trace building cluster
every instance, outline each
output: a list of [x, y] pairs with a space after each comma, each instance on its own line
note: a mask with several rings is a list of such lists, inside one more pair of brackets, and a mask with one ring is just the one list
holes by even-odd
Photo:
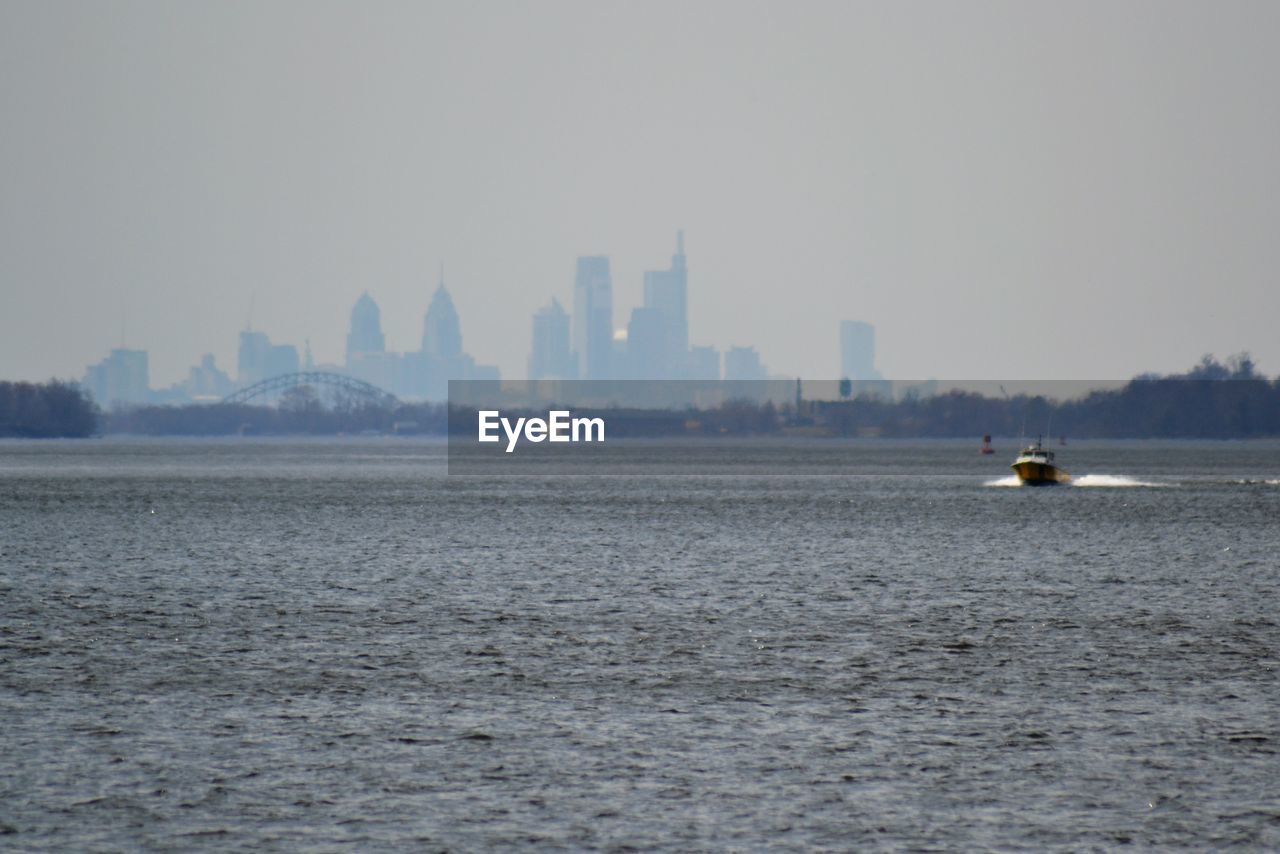
[[[754, 346], [732, 346], [722, 353], [713, 347], [691, 345], [688, 312], [688, 271], [683, 232], [677, 232], [676, 249], [668, 269], [644, 272], [642, 305], [633, 309], [625, 326], [615, 328], [610, 264], [607, 256], [585, 256], [577, 258], [571, 315], [556, 298], [534, 314], [526, 378], [532, 380], [765, 380], [769, 375]], [[420, 349], [412, 352], [388, 351], [377, 304], [365, 291], [352, 308], [343, 365], [314, 365], [308, 344], [301, 359], [295, 345], [273, 343], [263, 331], [241, 331], [235, 379], [217, 367], [213, 356], [206, 353], [183, 381], [160, 391], [149, 388], [147, 352], [143, 350], [113, 349], [105, 359], [87, 369], [83, 384], [100, 405], [211, 402], [267, 379], [308, 369], [347, 374], [408, 400], [447, 400], [449, 380], [499, 380], [498, 368], [479, 364], [463, 350], [460, 320], [442, 276], [424, 316]], [[863, 384], [882, 380], [875, 366], [874, 326], [858, 321], [841, 322], [841, 377]]]
[[723, 355], [711, 346], [691, 346], [688, 313], [688, 270], [682, 231], [677, 233], [676, 248], [669, 269], [644, 272], [642, 306], [633, 309], [625, 327], [614, 327], [611, 268], [607, 256], [583, 256], [576, 260], [572, 319], [556, 298], [534, 315], [527, 377], [531, 380], [562, 379], [611, 380], [639, 379], [654, 380], [765, 380], [768, 374], [754, 347], [730, 347]]
[[363, 293], [352, 309], [346, 345], [345, 365], [338, 370], [365, 381], [405, 399], [420, 399], [440, 401], [448, 398], [448, 380], [499, 380], [499, 372], [496, 366], [480, 365], [462, 349], [462, 337], [459, 316], [442, 279], [430, 301], [424, 320], [420, 349], [415, 352], [399, 353], [387, 350], [380, 322], [380, 310], [368, 293]]
[[213, 354], [204, 354], [200, 364], [191, 368], [187, 379], [165, 389], [151, 390], [148, 378], [148, 355], [145, 350], [113, 349], [106, 359], [88, 368], [82, 384], [102, 407], [122, 404], [215, 402], [234, 392], [270, 378], [310, 370], [345, 374], [365, 381], [407, 400], [445, 400], [449, 379], [499, 380], [497, 367], [479, 364], [463, 350], [459, 316], [442, 279], [432, 296], [424, 318], [420, 350], [402, 353], [386, 349], [378, 307], [366, 291], [352, 309], [344, 365], [314, 364], [308, 344], [301, 359], [295, 345], [273, 343], [265, 332], [249, 330], [240, 332], [235, 379], [217, 367]]

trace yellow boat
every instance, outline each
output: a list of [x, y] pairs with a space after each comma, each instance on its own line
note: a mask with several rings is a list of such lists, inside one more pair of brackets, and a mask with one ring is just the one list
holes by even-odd
[[1036, 443], [1024, 449], [1010, 466], [1023, 484], [1038, 485], [1066, 483], [1070, 481], [1070, 475], [1055, 464], [1053, 452], [1043, 449], [1039, 438]]

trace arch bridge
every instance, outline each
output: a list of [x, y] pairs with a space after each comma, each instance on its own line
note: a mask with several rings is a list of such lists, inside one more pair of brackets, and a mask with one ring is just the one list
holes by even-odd
[[322, 371], [305, 371], [269, 377], [224, 397], [222, 403], [243, 404], [258, 398], [271, 398], [294, 389], [305, 388], [327, 389], [332, 397], [359, 403], [384, 406], [396, 406], [399, 402], [397, 397], [370, 383], [345, 375]]

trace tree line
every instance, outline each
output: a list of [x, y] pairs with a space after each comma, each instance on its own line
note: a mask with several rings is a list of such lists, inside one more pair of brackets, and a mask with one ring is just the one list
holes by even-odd
[[92, 435], [97, 429], [99, 413], [90, 396], [76, 383], [53, 380], [45, 383], [16, 382], [0, 381], [0, 437], [13, 438], [81, 438]]
[[278, 406], [220, 403], [177, 406], [146, 406], [112, 412], [104, 416], [104, 432], [143, 435], [215, 436], [224, 435], [331, 435], [373, 433], [429, 434], [442, 435], [446, 432], [447, 408], [444, 404], [421, 403], [384, 406], [365, 404], [340, 407], [326, 407], [313, 400], [304, 406], [291, 405], [287, 398]]
[[990, 434], [1007, 436], [1044, 433], [1082, 438], [1251, 438], [1280, 436], [1280, 377], [1273, 382], [1258, 373], [1248, 354], [1239, 354], [1222, 364], [1209, 355], [1187, 373], [1166, 376], [1146, 375], [1136, 377], [1120, 389], [1094, 391], [1079, 399], [1054, 401], [1041, 396], [1020, 395], [1008, 398], [994, 398], [958, 391], [926, 398], [892, 402], [867, 397], [846, 402], [813, 404], [813, 422], [835, 436], [870, 435], [897, 437], [960, 437]]
[[[1000, 398], [959, 391], [894, 401], [868, 394], [850, 400], [790, 402], [783, 404], [733, 399], [715, 407], [683, 410], [577, 408], [574, 415], [607, 417], [610, 437], [692, 435], [761, 435], [784, 434], [937, 438], [1048, 433], [1079, 438], [1247, 438], [1280, 436], [1280, 377], [1272, 381], [1259, 373], [1246, 353], [1221, 362], [1209, 356], [1183, 375], [1139, 375], [1120, 389], [1095, 391], [1081, 398], [1063, 401], [1028, 395]], [[325, 435], [379, 433], [475, 435], [475, 411], [433, 403], [378, 405], [349, 401], [326, 407], [313, 390], [299, 389], [285, 394], [276, 406], [219, 403], [178, 406], [141, 406], [102, 414], [79, 384], [54, 380], [46, 383], [0, 382], [0, 437], [84, 437], [101, 433], [196, 436], [298, 434]]]

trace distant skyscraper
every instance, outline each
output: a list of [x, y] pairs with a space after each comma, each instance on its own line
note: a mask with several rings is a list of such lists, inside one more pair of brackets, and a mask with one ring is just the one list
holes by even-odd
[[499, 373], [496, 367], [476, 364], [473, 358], [462, 351], [462, 337], [459, 317], [442, 277], [425, 315], [421, 351], [404, 355], [401, 381], [405, 396], [437, 401], [447, 400], [448, 394], [448, 381], [453, 380], [477, 380], [498, 381]]
[[648, 271], [644, 273], [644, 307], [659, 313], [662, 325], [663, 351], [662, 364], [651, 364], [643, 367], [644, 375], [655, 378], [679, 378], [686, 374], [689, 335], [687, 311], [687, 269], [682, 230], [677, 232], [676, 254], [672, 256], [671, 269], [663, 271]]
[[124, 403], [146, 403], [150, 396], [148, 362], [147, 351], [118, 348], [111, 350], [109, 356], [100, 362], [87, 368], [83, 384], [99, 405], [105, 408]]
[[237, 373], [237, 384], [243, 387], [271, 377], [297, 372], [299, 368], [299, 359], [297, 349], [292, 345], [273, 345], [266, 334], [261, 332], [242, 331], [239, 338]]
[[247, 331], [240, 332], [237, 365], [237, 381], [240, 386], [247, 386], [266, 378], [271, 344], [266, 333]]
[[875, 330], [873, 325], [863, 321], [841, 321], [840, 329], [841, 347], [841, 378], [847, 378], [854, 381], [877, 380], [882, 378], [875, 368]]
[[758, 380], [763, 380], [767, 378], [767, 373], [755, 348], [749, 347], [731, 347], [724, 355], [724, 379], [733, 381]]
[[385, 339], [380, 326], [380, 312], [378, 306], [366, 291], [357, 300], [351, 312], [349, 332], [346, 345], [346, 364], [349, 369], [355, 358], [360, 354], [384, 353], [385, 349]]
[[424, 319], [424, 330], [422, 340], [422, 352], [431, 358], [443, 360], [456, 359], [462, 355], [462, 342], [459, 317], [441, 276], [437, 289], [434, 293]]
[[532, 346], [528, 367], [529, 380], [548, 379], [573, 379], [577, 377], [577, 369], [570, 350], [570, 328], [569, 317], [557, 300], [553, 298], [550, 304], [533, 315]]
[[402, 393], [404, 368], [400, 354], [387, 352], [385, 348], [385, 337], [380, 326], [380, 311], [376, 303], [365, 291], [358, 299], [351, 310], [349, 332], [347, 337], [345, 366], [347, 373], [385, 390]]
[[716, 381], [721, 379], [721, 355], [714, 347], [706, 346], [697, 346], [690, 349], [687, 378], [693, 380]]
[[626, 367], [620, 378], [633, 379], [666, 379], [672, 376], [667, 336], [671, 330], [666, 316], [659, 309], [646, 307], [633, 309], [626, 336]]
[[228, 376], [216, 366], [214, 355], [204, 353], [200, 365], [191, 367], [185, 390], [187, 395], [193, 400], [214, 400], [222, 398], [231, 392], [233, 386]]
[[300, 368], [300, 362], [297, 348], [293, 345], [272, 345], [268, 354], [266, 377], [273, 377], [298, 372]]
[[578, 257], [575, 281], [573, 331], [574, 348], [581, 377], [587, 379], [608, 379], [612, 378], [611, 355], [613, 335], [612, 318], [612, 294], [609, 258], [601, 256]]

